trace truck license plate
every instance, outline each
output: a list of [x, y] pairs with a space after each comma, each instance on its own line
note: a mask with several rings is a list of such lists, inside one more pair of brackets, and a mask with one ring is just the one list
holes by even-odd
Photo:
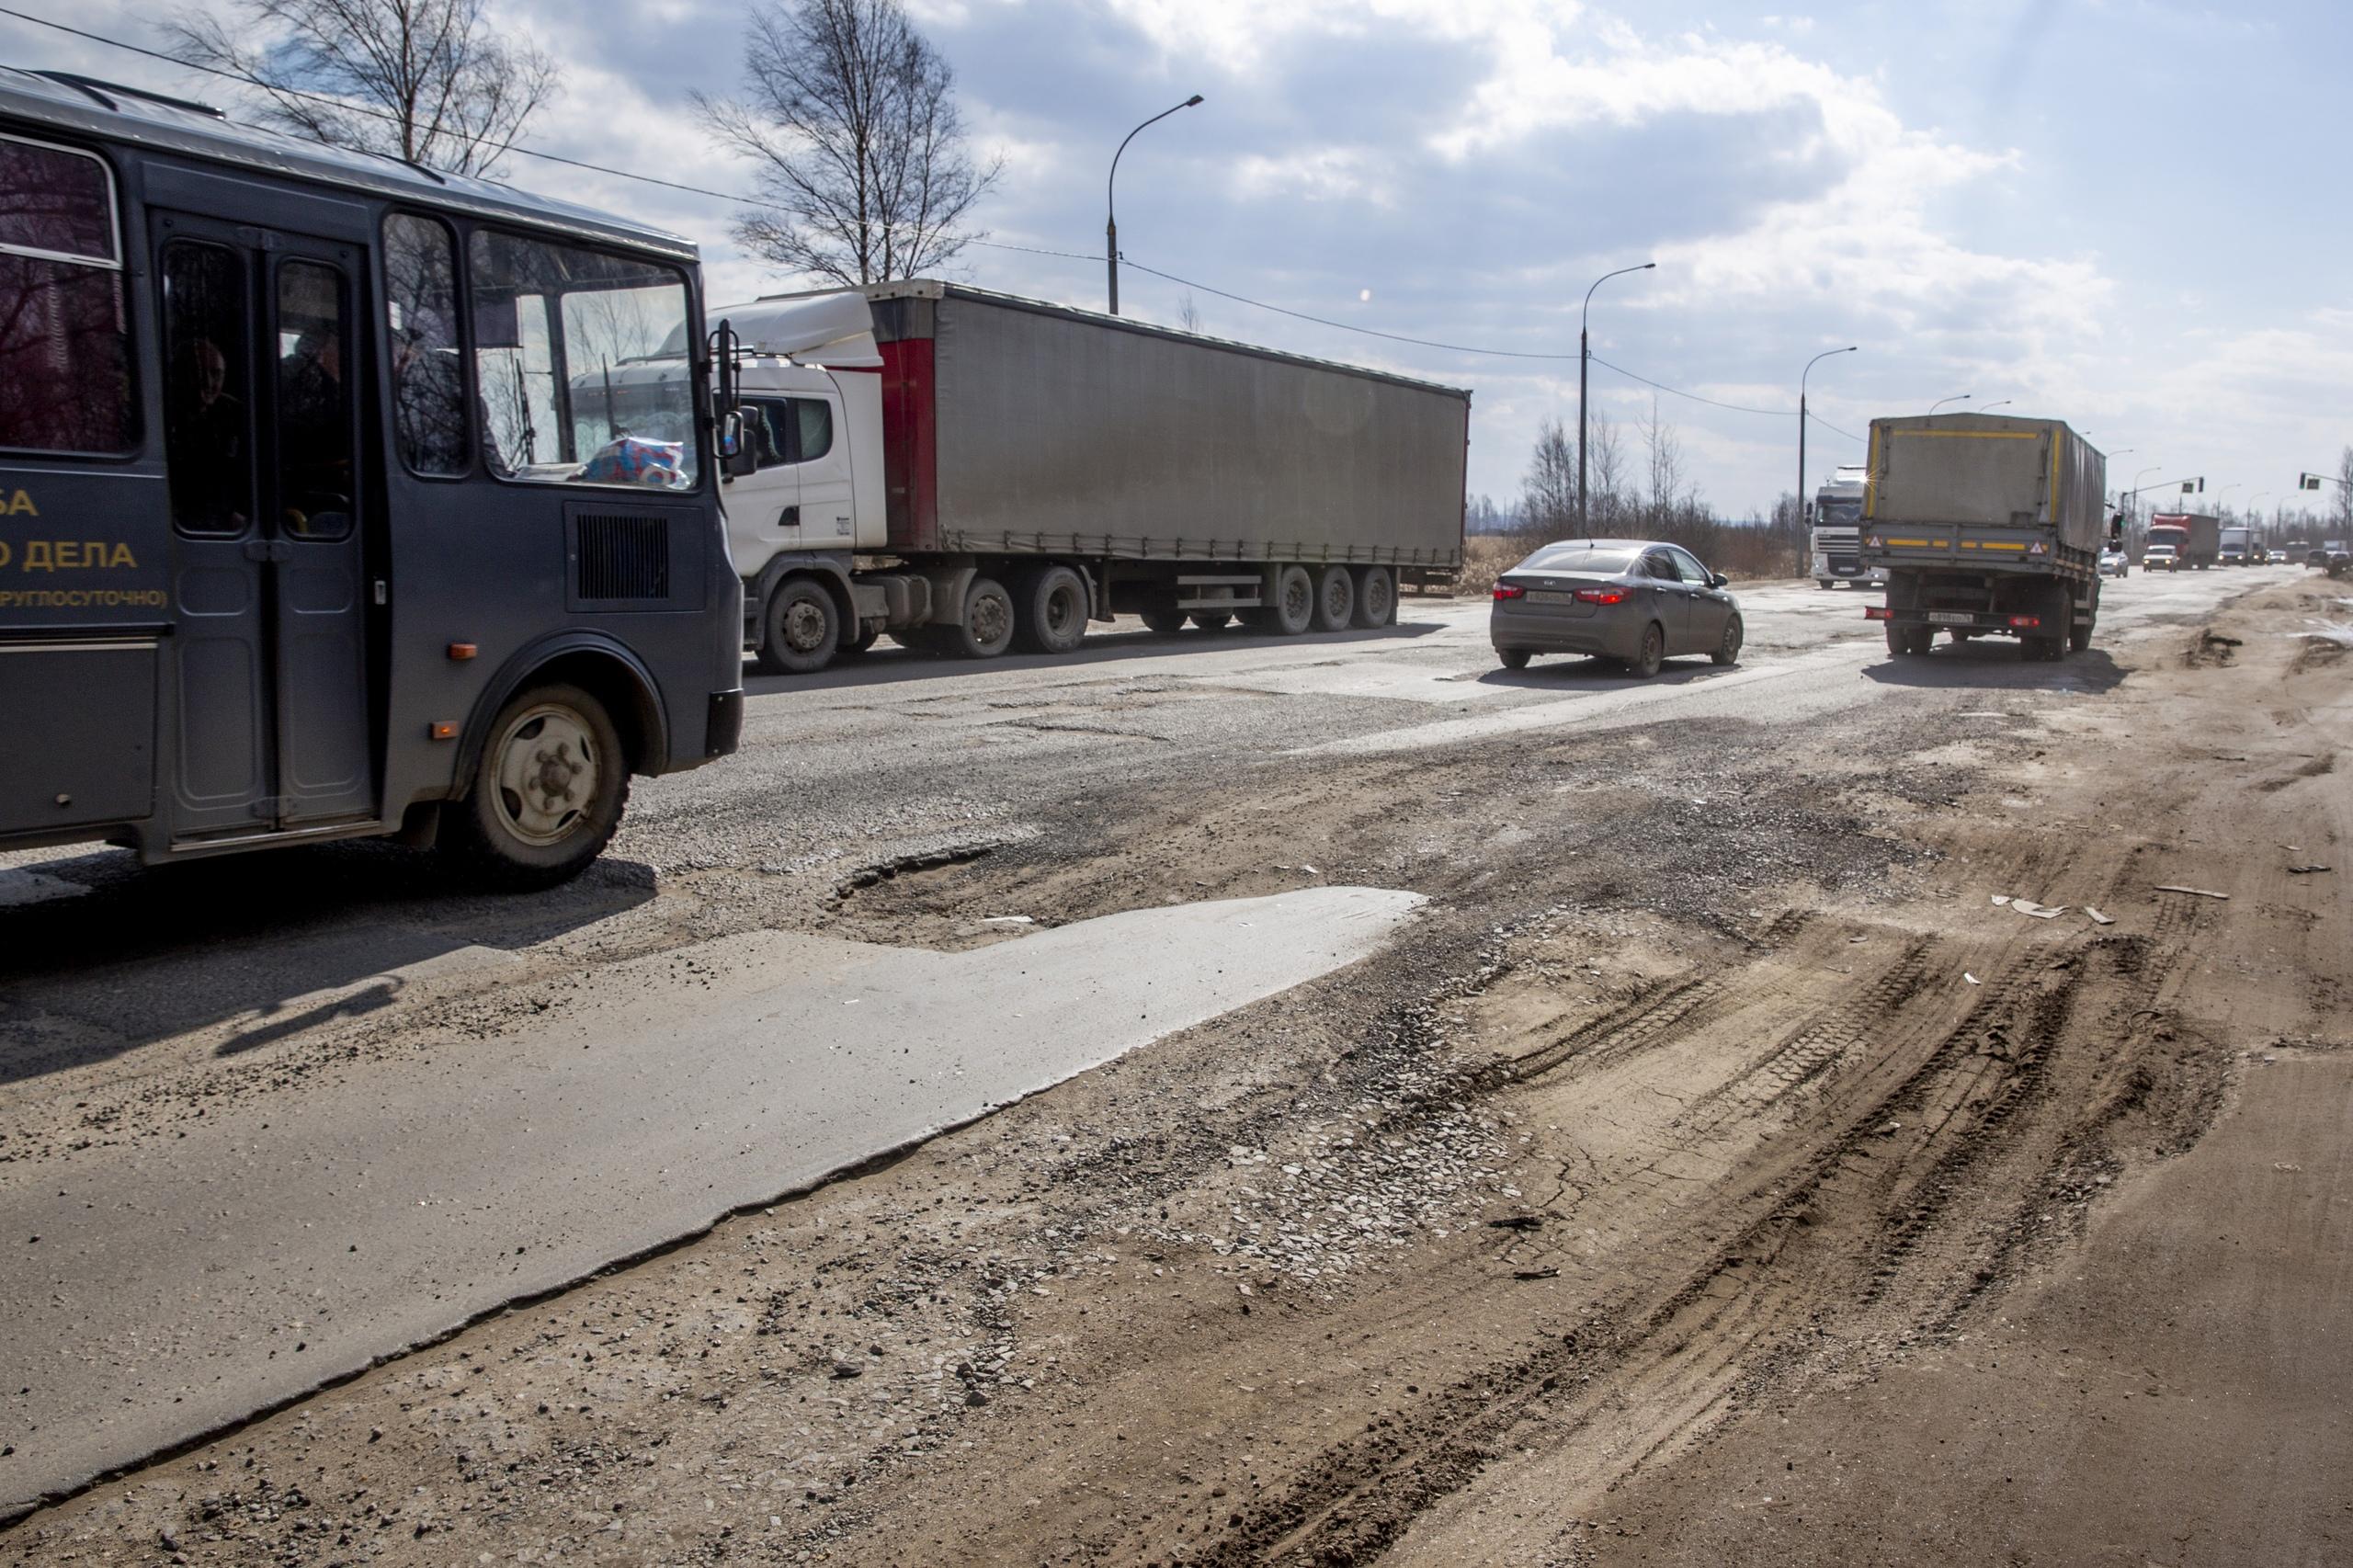
[[1930, 611], [1927, 617], [1929, 621], [1941, 624], [1972, 624], [1975, 619], [1974, 613], [1949, 611]]

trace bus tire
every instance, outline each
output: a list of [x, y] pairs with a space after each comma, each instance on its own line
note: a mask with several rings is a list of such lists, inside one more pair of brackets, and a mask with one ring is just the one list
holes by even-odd
[[1354, 577], [1347, 566], [1333, 565], [1323, 568], [1315, 576], [1314, 630], [1323, 632], [1336, 632], [1348, 630], [1354, 618], [1356, 596]]
[[506, 701], [491, 722], [465, 796], [444, 810], [441, 844], [479, 882], [506, 891], [523, 892], [551, 888], [575, 876], [601, 853], [620, 824], [629, 793], [630, 764], [611, 718], [597, 697], [566, 682], [529, 686]]
[[985, 659], [1002, 655], [1013, 644], [1016, 619], [1014, 601], [1006, 588], [993, 578], [983, 576], [973, 578], [967, 594], [961, 625], [942, 629], [949, 648], [964, 658]]
[[765, 674], [807, 674], [822, 670], [834, 657], [840, 642], [840, 612], [831, 594], [820, 584], [806, 576], [789, 578], [776, 585], [763, 609], [756, 657], [758, 669]]
[[1086, 582], [1070, 567], [1057, 564], [1042, 567], [1018, 580], [1015, 640], [1025, 652], [1058, 655], [1075, 651], [1086, 632], [1090, 599]]
[[1360, 630], [1376, 630], [1394, 624], [1397, 602], [1394, 579], [1388, 567], [1372, 566], [1362, 569], [1357, 575], [1355, 600], [1350, 624]]

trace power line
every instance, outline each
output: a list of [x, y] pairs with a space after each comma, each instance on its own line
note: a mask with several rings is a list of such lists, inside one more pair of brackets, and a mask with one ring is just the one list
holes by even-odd
[[[1481, 357], [1555, 362], [1575, 360], [1577, 355], [1483, 347], [1420, 338], [1317, 316], [1191, 280], [1131, 261], [1130, 268], [1224, 300], [1332, 329], [1407, 345]], [[403, 123], [398, 116], [327, 95], [259, 82], [233, 71], [180, 59], [164, 52], [0, 6], [2, 15], [164, 63], [393, 124]], [[510, 142], [502, 151], [570, 168], [637, 182], [725, 202], [787, 211], [782, 204], [564, 156]], [[1677, 388], [1619, 367], [1596, 356], [1591, 362], [1660, 392], [1722, 410], [1783, 418], [1789, 412], [1731, 403]], [[1089, 262], [1102, 262], [1104, 256], [976, 238], [963, 243], [984, 248]], [[1851, 441], [1861, 439], [1808, 413], [1815, 424]]]

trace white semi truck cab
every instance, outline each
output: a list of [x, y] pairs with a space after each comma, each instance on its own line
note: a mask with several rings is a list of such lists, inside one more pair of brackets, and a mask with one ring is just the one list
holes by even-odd
[[1813, 574], [1824, 590], [1843, 581], [1858, 585], [1884, 583], [1887, 574], [1882, 569], [1865, 565], [1861, 559], [1861, 520], [1868, 469], [1859, 465], [1837, 467], [1832, 479], [1821, 487], [1816, 496], [1811, 544]]

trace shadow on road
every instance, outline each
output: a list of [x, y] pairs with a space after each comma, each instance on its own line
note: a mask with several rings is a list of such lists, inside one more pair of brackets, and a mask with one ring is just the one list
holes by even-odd
[[1495, 668], [1477, 676], [1477, 685], [1553, 692], [1587, 690], [1599, 692], [1677, 687], [1702, 682], [1712, 677], [1733, 673], [1739, 666], [1719, 667], [1701, 656], [1665, 661], [1657, 676], [1644, 681], [1598, 657], [1563, 655], [1548, 659], [1541, 657], [1524, 670]]
[[479, 893], [456, 880], [438, 856], [363, 842], [282, 850], [142, 869], [127, 851], [106, 851], [40, 866], [40, 872], [88, 887], [85, 894], [0, 910], [0, 1085], [105, 1061], [158, 1040], [252, 1014], [250, 1026], [217, 1048], [217, 1055], [239, 1054], [336, 1017], [356, 1017], [392, 1004], [404, 984], [389, 971], [473, 948], [515, 951], [630, 909], [655, 896], [654, 873], [642, 864], [605, 858], [567, 886], [527, 897]]
[[2064, 690], [2095, 695], [2115, 689], [2129, 675], [2103, 648], [2070, 654], [2056, 663], [2032, 663], [2023, 660], [2016, 642], [1990, 638], [1963, 643], [1940, 642], [1927, 656], [1890, 657], [1862, 668], [1861, 677], [1884, 686], [1947, 689]]
[[[1448, 629], [1434, 622], [1404, 622], [1381, 630], [1284, 637], [1232, 627], [1212, 632], [1191, 628], [1174, 633], [1156, 633], [1127, 622], [1128, 630], [1091, 632], [1074, 653], [1062, 655], [1014, 655], [982, 661], [940, 656], [880, 644], [867, 653], [842, 660], [821, 673], [806, 676], [762, 676], [746, 661], [744, 687], [748, 694], [843, 690], [949, 677], [1051, 669], [1064, 670], [1194, 652], [1248, 649], [1336, 648], [1395, 642], [1409, 642]], [[1401, 604], [1401, 614], [1411, 614], [1415, 606]]]

